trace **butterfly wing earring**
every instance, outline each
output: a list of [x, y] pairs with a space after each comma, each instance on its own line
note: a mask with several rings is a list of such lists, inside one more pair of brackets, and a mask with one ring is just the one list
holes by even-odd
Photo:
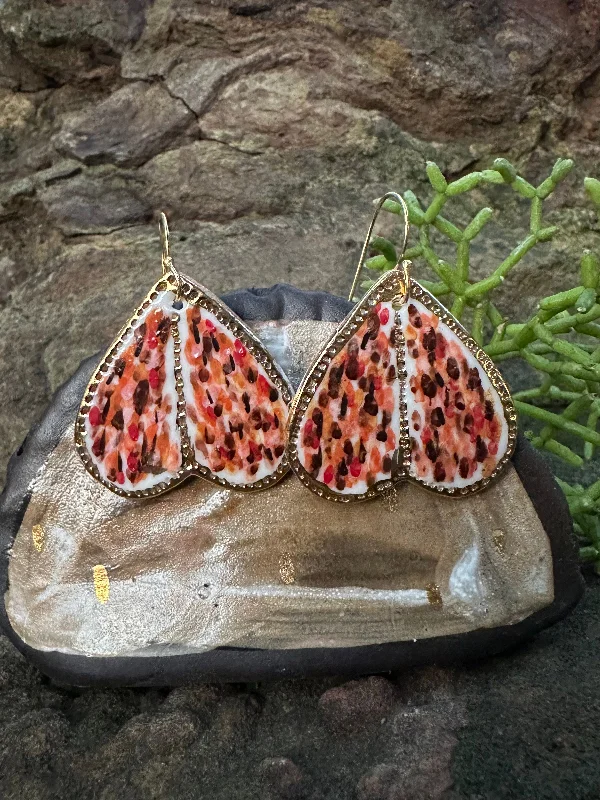
[[257, 490], [271, 486], [286, 475], [285, 434], [291, 390], [288, 380], [263, 345], [242, 320], [208, 290], [176, 271], [169, 250], [167, 217], [160, 215], [163, 273], [105, 355], [87, 387], [75, 425], [75, 444], [87, 470], [109, 489], [123, 496], [144, 497], [160, 494], [195, 474], [233, 490]]
[[[288, 426], [288, 457], [293, 470], [308, 488], [327, 499], [345, 503], [374, 497], [407, 479], [438, 492], [456, 496], [480, 490], [496, 477], [513, 452], [516, 438], [516, 415], [506, 384], [489, 358], [458, 321], [410, 276], [411, 262], [400, 260], [394, 269], [384, 274], [347, 316], [309, 370], [292, 401]], [[408, 235], [408, 210], [400, 195], [389, 191], [379, 200], [362, 251], [350, 295], [352, 299], [378, 214], [386, 199], [393, 199], [403, 208], [405, 220], [403, 253]]]

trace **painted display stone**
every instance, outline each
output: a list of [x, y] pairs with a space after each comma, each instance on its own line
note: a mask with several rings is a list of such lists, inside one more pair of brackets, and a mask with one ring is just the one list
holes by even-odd
[[[80, 685], [163, 685], [205, 680], [257, 680], [269, 677], [380, 672], [428, 662], [444, 663], [501, 652], [564, 616], [579, 598], [582, 590], [568, 511], [562, 495], [541, 457], [523, 440], [495, 482], [479, 493], [457, 498], [426, 490], [416, 482], [401, 482], [395, 490], [365, 503], [333, 504], [308, 491], [293, 473], [265, 492], [242, 494], [198, 476], [155, 498], [129, 498], [109, 491], [87, 473], [73, 444], [72, 427], [87, 384], [99, 360], [94, 356], [58, 391], [44, 417], [11, 460], [7, 484], [0, 503], [2, 626], [9, 637], [40, 669], [59, 680]], [[224, 298], [233, 311], [246, 319], [296, 387], [351, 306], [337, 297], [279, 286], [269, 290], [241, 291]], [[487, 448], [494, 439], [484, 399], [482, 428]], [[412, 425], [431, 424], [417, 402], [411, 412]]]

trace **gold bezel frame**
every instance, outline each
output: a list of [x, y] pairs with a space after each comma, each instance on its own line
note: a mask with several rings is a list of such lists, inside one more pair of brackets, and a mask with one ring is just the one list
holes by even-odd
[[186, 421], [186, 408], [181, 363], [181, 348], [178, 325], [180, 316], [176, 311], [171, 318], [171, 329], [174, 345], [175, 383], [178, 397], [176, 423], [181, 439], [182, 465], [175, 476], [150, 488], [141, 490], [127, 490], [113, 484], [102, 476], [88, 452], [85, 442], [85, 423], [95, 391], [114, 361], [124, 342], [143, 315], [162, 292], [171, 291], [182, 300], [210, 312], [235, 335], [261, 364], [281, 395], [289, 410], [293, 392], [290, 384], [268, 351], [258, 338], [240, 318], [210, 291], [189, 277], [168, 272], [155, 283], [133, 315], [123, 327], [94, 372], [86, 388], [75, 423], [75, 445], [87, 471], [98, 481], [116, 494], [127, 498], [146, 498], [159, 495], [174, 488], [190, 477], [199, 477], [209, 480], [222, 487], [241, 492], [254, 492], [267, 489], [279, 482], [289, 471], [286, 452], [275, 472], [251, 484], [233, 484], [196, 462], [189, 438]]
[[[300, 385], [290, 405], [287, 435], [287, 451], [289, 464], [302, 483], [318, 495], [334, 502], [348, 503], [359, 502], [381, 495], [401, 483], [411, 481], [432, 492], [455, 498], [475, 493], [484, 489], [498, 476], [513, 454], [516, 442], [516, 412], [504, 379], [489, 357], [450, 312], [417, 282], [411, 279], [405, 285], [408, 263], [404, 261], [405, 272], [396, 269], [384, 274], [351, 311], [314, 361]], [[365, 492], [358, 494], [341, 494], [313, 478], [301, 463], [298, 454], [298, 443], [302, 417], [322, 380], [332, 359], [348, 342], [360, 327], [373, 308], [380, 302], [393, 301], [403, 294], [402, 302], [408, 302], [411, 297], [418, 300], [437, 316], [461, 341], [473, 355], [484, 370], [500, 399], [508, 429], [507, 449], [490, 476], [481, 479], [468, 487], [434, 486], [410, 474], [410, 441], [405, 392], [407, 377], [405, 365], [405, 343], [398, 308], [395, 312], [396, 334], [397, 372], [400, 383], [400, 420], [399, 442], [395, 454], [390, 478], [378, 482]]]

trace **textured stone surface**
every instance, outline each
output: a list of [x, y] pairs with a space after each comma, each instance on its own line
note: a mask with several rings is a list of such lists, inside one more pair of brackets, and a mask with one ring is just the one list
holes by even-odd
[[[149, 212], [162, 205], [171, 215], [174, 251], [183, 268], [217, 291], [284, 281], [345, 294], [374, 197], [384, 189], [410, 187], [426, 200], [423, 159], [433, 157], [452, 178], [506, 154], [535, 182], [558, 155], [577, 158], [579, 175], [597, 174], [600, 89], [597, 48], [600, 11], [595, 0], [498, 1], [418, 0], [275, 3], [262, 0], [218, 0], [210, 4], [179, 0], [90, 0], [84, 3], [8, 0], [0, 5], [0, 303], [0, 469], [55, 390], [83, 358], [107, 343], [159, 270], [159, 250]], [[217, 735], [222, 696], [194, 690], [78, 692], [47, 684], [3, 639], [0, 644], [0, 724], [10, 748], [0, 770], [0, 791], [4, 798], [208, 798], [220, 800], [261, 797], [263, 759], [289, 758], [304, 774], [307, 797], [317, 800], [354, 800], [372, 775], [402, 798], [399, 772], [420, 766], [419, 748], [400, 756], [395, 747], [421, 732], [387, 723], [364, 734], [338, 738], [323, 722], [317, 700], [331, 685], [321, 681], [223, 690], [245, 709], [247, 695], [259, 706], [238, 738], [225, 744]], [[437, 773], [453, 775], [452, 800], [591, 798], [598, 793], [597, 661], [599, 590], [594, 582], [585, 605], [522, 652], [455, 674], [437, 673], [423, 689], [414, 673], [397, 681], [408, 705], [466, 721], [438, 723]], [[61, 155], [52, 144], [71, 118], [92, 119], [99, 104], [138, 81], [160, 89], [159, 97], [187, 120], [183, 129], [157, 114], [149, 133], [154, 160], [214, 136], [225, 156], [173, 177], [169, 194], [145, 167], [95, 166]], [[526, 314], [539, 293], [568, 287], [581, 246], [598, 246], [597, 225], [574, 179], [561, 189], [547, 218], [553, 223], [566, 203], [574, 205], [566, 235], [528, 257], [527, 266], [504, 286], [500, 306]], [[104, 748], [139, 714], [163, 715], [169, 706], [187, 708], [200, 722], [194, 738], [160, 759], [148, 754], [110, 764]], [[482, 274], [509, 251], [526, 224], [521, 203], [506, 192], [488, 244], [475, 249], [474, 261]], [[151, 156], [130, 125], [120, 150], [137, 164]], [[303, 75], [296, 89], [283, 81], [270, 98], [261, 95], [260, 86], [271, 86], [270, 71]], [[228, 200], [233, 180], [221, 177], [247, 163], [242, 188]], [[270, 201], [282, 175], [292, 190], [278, 206]], [[231, 102], [251, 97], [247, 123]], [[228, 107], [235, 113], [237, 129], [224, 116]], [[451, 763], [450, 735], [459, 740]], [[197, 67], [205, 82], [193, 83]]]
[[81, 161], [86, 164], [113, 163], [122, 166], [139, 166], [173, 142], [186, 127], [193, 117], [183, 103], [174, 98], [158, 84], [149, 86], [143, 82], [135, 82], [122, 87], [91, 109], [67, 118], [53, 142], [56, 150]]

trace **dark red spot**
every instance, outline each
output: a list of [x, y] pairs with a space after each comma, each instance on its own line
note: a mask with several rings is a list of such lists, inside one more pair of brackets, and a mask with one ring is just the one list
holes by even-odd
[[332, 425], [331, 430], [331, 434], [332, 438], [337, 439], [341, 439], [342, 435], [342, 431], [340, 427], [336, 421]]
[[437, 460], [439, 453], [439, 448], [436, 444], [432, 438], [426, 443], [425, 450], [427, 456], [433, 463]]
[[446, 472], [441, 462], [436, 461], [434, 467], [434, 477], [435, 481], [439, 482], [443, 482], [446, 477]]
[[437, 427], [442, 427], [445, 423], [445, 418], [442, 408], [437, 407], [432, 410], [431, 415], [431, 424]]
[[260, 374], [258, 375], [257, 385], [260, 392], [266, 395], [270, 394], [271, 386], [269, 382], [264, 375]]
[[355, 458], [350, 465], [350, 474], [355, 478], [360, 476], [362, 468], [362, 466], [358, 458]]
[[315, 408], [312, 413], [312, 420], [316, 427], [316, 432], [317, 436], [321, 437], [323, 429], [323, 413], [319, 408]]
[[422, 328], [422, 320], [415, 305], [411, 303], [408, 307], [409, 317], [411, 324], [416, 328]]
[[88, 416], [89, 421], [92, 426], [98, 426], [100, 423], [102, 418], [100, 410], [97, 406], [93, 406], [89, 411]]
[[101, 435], [95, 440], [92, 446], [92, 451], [95, 456], [100, 459], [103, 458], [105, 450], [106, 438], [105, 430], [103, 430]]
[[475, 367], [469, 369], [467, 384], [467, 388], [471, 390], [477, 390], [481, 385], [481, 379], [478, 371]]
[[346, 416], [348, 405], [348, 398], [345, 392], [344, 394], [341, 401], [339, 418], [342, 419]]
[[457, 361], [454, 357], [448, 357], [446, 364], [446, 370], [449, 377], [453, 380], [458, 380], [460, 377], [460, 372]]
[[436, 396], [438, 388], [437, 384], [431, 378], [428, 374], [424, 373], [421, 377], [421, 388], [426, 397], [433, 398]]
[[478, 462], [483, 462], [487, 458], [488, 454], [488, 448], [484, 440], [479, 436], [477, 436], [476, 443], [475, 457]]
[[359, 375], [359, 363], [357, 357], [350, 357], [347, 363], [345, 372], [346, 376], [349, 380], [354, 380], [358, 379]]
[[437, 339], [435, 330], [431, 327], [428, 331], [423, 334], [422, 339], [422, 343], [425, 349], [429, 351], [435, 351]]
[[148, 400], [149, 390], [149, 380], [141, 380], [137, 385], [134, 392], [133, 399], [134, 408], [137, 414], [141, 415], [143, 412]]

